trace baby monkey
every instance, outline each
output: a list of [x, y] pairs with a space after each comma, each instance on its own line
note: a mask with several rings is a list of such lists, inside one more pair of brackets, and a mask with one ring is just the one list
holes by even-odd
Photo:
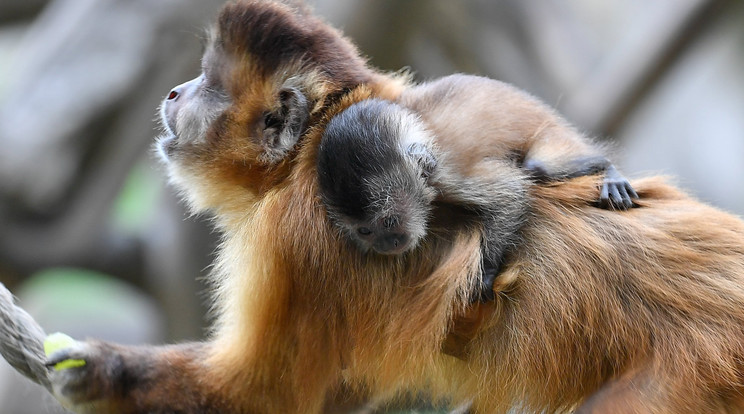
[[[471, 298], [485, 301], [493, 299], [493, 282], [510, 248], [520, 243], [519, 231], [529, 211], [528, 188], [535, 183], [601, 173], [605, 176], [598, 203], [601, 207], [624, 209], [631, 207], [636, 194], [628, 182], [595, 147], [531, 97], [500, 82], [471, 76], [454, 75], [431, 83], [411, 88], [397, 103], [375, 99], [370, 99], [353, 104], [330, 121], [321, 140], [318, 157], [319, 182], [321, 197], [332, 221], [362, 250], [388, 255], [402, 254], [416, 247], [431, 230], [447, 230], [431, 227], [430, 218], [442, 222], [440, 215], [449, 215], [449, 223], [478, 225], [482, 230], [482, 278]], [[467, 111], [468, 105], [477, 95], [464, 94], [454, 87], [482, 82], [489, 88], [506, 88], [499, 95], [506, 98], [492, 106], [498, 111], [459, 119], [460, 123], [470, 121], [466, 127], [454, 120], [456, 111]], [[555, 154], [567, 148], [575, 153], [556, 160]], [[531, 131], [520, 138], [516, 126]], [[516, 117], [511, 120], [498, 120], [498, 115]], [[544, 151], [545, 146], [561, 147], [554, 151]], [[530, 103], [523, 108], [513, 103]], [[539, 133], [553, 134], [542, 138]], [[498, 135], [508, 130], [510, 135]]]
[[484, 176], [468, 177], [451, 168], [447, 153], [440, 150], [434, 138], [417, 115], [398, 104], [377, 99], [369, 99], [352, 105], [330, 121], [321, 141], [318, 157], [319, 184], [322, 199], [332, 220], [361, 250], [387, 255], [398, 255], [415, 248], [429, 231], [430, 217], [435, 204], [444, 206], [442, 211], [455, 213], [451, 223], [479, 225], [483, 228], [482, 277], [470, 300], [493, 300], [492, 286], [506, 250], [518, 244], [519, 231], [528, 210], [526, 175], [501, 160], [492, 160], [485, 163]]

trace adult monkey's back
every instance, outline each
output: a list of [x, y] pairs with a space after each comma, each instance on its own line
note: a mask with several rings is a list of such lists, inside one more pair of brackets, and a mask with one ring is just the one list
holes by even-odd
[[471, 365], [492, 394], [482, 402], [476, 400], [476, 408], [488, 412], [485, 407], [519, 405], [538, 412], [566, 409], [580, 403], [580, 412], [615, 413], [657, 412], [670, 413], [735, 412], [742, 411], [742, 357], [744, 353], [744, 311], [744, 225], [740, 219], [697, 202], [655, 177], [634, 182], [640, 196], [639, 207], [618, 215], [586, 206], [596, 195], [592, 181], [582, 178], [553, 186], [533, 188], [533, 216], [525, 227], [525, 242], [502, 277], [497, 309], [482, 332], [470, 346]]
[[377, 396], [403, 389], [422, 390], [456, 401], [472, 399], [478, 412], [503, 411], [514, 404], [538, 411], [566, 410], [585, 402], [606, 413], [614, 402], [620, 409], [668, 412], [700, 412], [735, 406], [742, 381], [736, 361], [743, 361], [744, 225], [737, 219], [685, 197], [660, 182], [637, 182], [641, 207], [622, 213], [593, 208], [600, 180], [584, 179], [535, 187], [530, 195], [532, 211], [524, 230], [526, 243], [518, 250], [499, 279], [500, 292], [494, 304], [481, 309], [472, 341], [463, 345], [462, 360], [440, 352], [449, 331], [459, 332], [459, 313], [467, 317], [468, 292], [480, 264], [478, 231], [452, 222], [451, 237], [428, 238], [404, 259], [364, 255], [339, 236], [328, 220], [317, 195], [316, 150], [327, 119], [353, 103], [371, 97], [394, 100], [405, 85], [365, 67], [351, 44], [313, 17], [272, 2], [246, 1], [226, 6], [205, 56], [204, 75], [173, 90], [164, 109], [168, 133], [160, 145], [172, 178], [195, 210], [212, 212], [225, 238], [214, 274], [217, 326], [210, 342], [163, 347], [127, 347], [83, 341], [52, 356], [53, 361], [84, 358], [86, 366], [53, 372], [52, 381], [58, 397], [78, 412], [311, 413], [320, 411], [327, 394], [345, 381]]

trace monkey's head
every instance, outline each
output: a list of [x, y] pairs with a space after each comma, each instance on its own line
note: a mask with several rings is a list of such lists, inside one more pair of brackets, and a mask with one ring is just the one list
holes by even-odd
[[413, 249], [426, 234], [427, 224], [435, 191], [426, 181], [436, 168], [436, 159], [432, 152], [432, 140], [418, 117], [397, 104], [377, 99], [369, 99], [350, 106], [330, 121], [322, 137], [318, 155], [318, 170], [321, 195], [331, 218], [363, 251], [373, 251], [383, 254], [399, 254]]
[[161, 106], [161, 117], [165, 132], [158, 141], [158, 151], [167, 164], [172, 183], [182, 189], [193, 210], [234, 210], [242, 208], [290, 175], [292, 161], [297, 155], [302, 139], [310, 124], [322, 118], [323, 112], [346, 91], [370, 82], [380, 75], [368, 68], [352, 44], [333, 29], [302, 9], [278, 2], [247, 0], [226, 4], [210, 34], [199, 76], [172, 89]]

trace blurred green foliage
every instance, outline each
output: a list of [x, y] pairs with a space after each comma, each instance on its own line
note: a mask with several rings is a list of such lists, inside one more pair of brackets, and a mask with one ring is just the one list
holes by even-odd
[[111, 214], [111, 222], [114, 230], [129, 234], [142, 233], [156, 208], [160, 187], [160, 173], [152, 169], [151, 164], [141, 160], [131, 171], [125, 182], [113, 207]]

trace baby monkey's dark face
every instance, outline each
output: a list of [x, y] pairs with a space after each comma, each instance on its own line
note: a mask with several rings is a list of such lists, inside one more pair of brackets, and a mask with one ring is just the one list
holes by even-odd
[[431, 151], [431, 141], [418, 117], [398, 105], [384, 101], [373, 99], [353, 105], [332, 119], [325, 132], [319, 149], [318, 166], [321, 195], [330, 217], [341, 230], [365, 252], [370, 251], [390, 255], [400, 254], [415, 248], [425, 235], [432, 202], [436, 194], [434, 189], [427, 182], [428, 177], [435, 171], [436, 161]]

